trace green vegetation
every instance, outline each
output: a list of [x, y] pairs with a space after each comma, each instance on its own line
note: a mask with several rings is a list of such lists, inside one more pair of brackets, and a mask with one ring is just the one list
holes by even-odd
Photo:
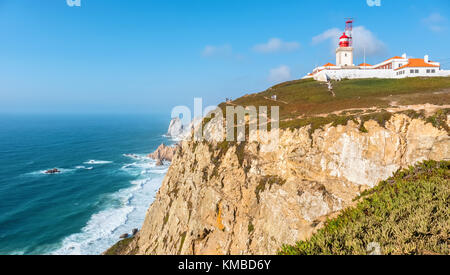
[[254, 226], [251, 220], [250, 219], [248, 226], [248, 234], [250, 235], [254, 230]]
[[314, 117], [304, 118], [280, 122], [280, 128], [284, 129], [285, 128], [298, 129], [310, 125], [309, 134], [312, 135], [316, 130], [321, 128], [326, 125], [331, 124], [334, 126], [342, 125], [346, 125], [351, 120], [357, 123], [355, 118], [358, 116], [338, 116], [333, 114], [325, 117]]
[[[362, 132], [367, 132], [367, 129], [365, 129], [364, 124], [367, 121], [372, 120], [376, 121], [379, 125], [384, 127], [387, 121], [391, 118], [393, 114], [383, 109], [369, 114], [361, 115], [343, 115], [339, 116], [334, 114], [323, 117], [313, 117], [302, 119], [292, 120], [285, 122], [280, 122], [280, 128], [301, 128], [310, 125], [309, 134], [312, 135], [316, 130], [321, 128], [326, 125], [330, 124], [335, 127], [339, 125], [347, 125], [349, 121], [352, 121], [359, 125], [359, 130]], [[409, 115], [409, 112], [404, 114]]]
[[[450, 77], [437, 77], [435, 78], [378, 79], [367, 79], [345, 80], [337, 82], [333, 82], [334, 90], [336, 97], [332, 97], [328, 91], [327, 85], [310, 79], [292, 81], [279, 84], [263, 92], [244, 96], [229, 103], [223, 103], [218, 106], [226, 113], [226, 106], [267, 106], [270, 115], [270, 106], [280, 106], [280, 128], [299, 128], [311, 124], [312, 131], [336, 120], [338, 125], [345, 123], [364, 113], [364, 109], [375, 107], [381, 109], [389, 107], [392, 102], [401, 105], [423, 104], [427, 103], [439, 105], [450, 104]], [[277, 95], [277, 101], [269, 100], [273, 95]], [[203, 120], [204, 125], [211, 119]], [[328, 117], [323, 114], [330, 114]]]
[[178, 255], [180, 255], [182, 250], [182, 248], [184, 244], [186, 238], [187, 232], [185, 232], [181, 234], [180, 246], [178, 251]]
[[122, 240], [118, 242], [110, 248], [103, 254], [105, 255], [118, 255], [123, 254], [124, 250], [128, 247], [131, 242], [133, 241], [134, 237], [130, 237], [132, 238], [127, 238]]
[[268, 185], [268, 187], [269, 191], [273, 184], [281, 185], [285, 184], [286, 181], [277, 176], [271, 175], [270, 176], [266, 176], [261, 179], [258, 185], [255, 190], [255, 192], [258, 204], [260, 201], [260, 193], [265, 191]]
[[[283, 83], [275, 86], [264, 92], [251, 95], [245, 96], [233, 101], [234, 104], [242, 106], [280, 106], [280, 119], [284, 119], [296, 117], [303, 115], [308, 116], [316, 114], [323, 114], [330, 113], [341, 110], [362, 108], [379, 107], [381, 108], [388, 107], [391, 101], [395, 101], [399, 104], [415, 104], [422, 103], [443, 104], [450, 101], [449, 93], [433, 93], [438, 91], [442, 91], [450, 89], [450, 78], [408, 78], [404, 79], [367, 79], [345, 80], [338, 82], [333, 82], [334, 90], [337, 97], [331, 97], [325, 84], [312, 80], [299, 80]], [[278, 102], [268, 100], [272, 95], [277, 95]], [[426, 95], [425, 103], [420, 95]]]
[[449, 134], [450, 132], [450, 128], [447, 123], [447, 116], [450, 115], [450, 109], [440, 109], [442, 110], [438, 110], [433, 116], [431, 116], [425, 120], [430, 123], [434, 126], [434, 127], [442, 129], [445, 129]]
[[315, 234], [307, 241], [300, 241], [295, 246], [284, 245], [279, 253], [283, 255], [352, 254], [367, 254], [367, 246], [374, 241], [380, 245], [382, 254], [450, 254], [449, 240], [450, 222], [449, 202], [450, 198], [450, 161], [427, 161], [407, 169], [399, 171], [391, 178], [382, 182], [376, 187], [365, 192], [358, 198], [359, 202], [355, 207], [344, 210], [338, 217], [327, 221], [326, 225]]

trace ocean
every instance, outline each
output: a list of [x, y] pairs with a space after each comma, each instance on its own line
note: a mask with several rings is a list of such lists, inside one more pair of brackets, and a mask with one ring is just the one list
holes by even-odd
[[[119, 240], [119, 236], [141, 226], [144, 220], [146, 211], [154, 199], [168, 168], [168, 163], [161, 167], [155, 166], [155, 161], [144, 157], [154, 151], [161, 143], [170, 144], [173, 143], [162, 135], [167, 131], [169, 119], [163, 116], [145, 115], [0, 115], [0, 254], [100, 254]], [[58, 168], [62, 173], [51, 175], [45, 174], [45, 170]]]

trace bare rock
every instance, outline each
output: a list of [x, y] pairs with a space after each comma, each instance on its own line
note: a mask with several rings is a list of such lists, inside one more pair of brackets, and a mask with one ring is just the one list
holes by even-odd
[[177, 138], [184, 134], [185, 128], [185, 127], [183, 124], [181, 119], [177, 117], [171, 120], [168, 130], [167, 135], [173, 138]]
[[235, 255], [250, 254], [275, 254], [283, 244], [294, 244], [298, 241], [307, 239], [322, 226], [327, 217], [331, 217], [343, 209], [354, 204], [353, 200], [361, 191], [373, 187], [381, 180], [385, 180], [397, 170], [427, 159], [441, 160], [450, 158], [450, 138], [448, 132], [420, 119], [413, 119], [401, 114], [395, 114], [383, 127], [374, 121], [365, 122], [365, 132], [361, 132], [358, 124], [352, 121], [345, 125], [334, 126], [330, 124], [310, 134], [310, 126], [292, 130], [280, 130], [278, 144], [260, 143], [229, 144], [227, 148], [216, 143], [196, 143], [183, 140], [178, 153], [174, 156], [175, 150], [162, 146], [152, 155], [158, 159], [169, 158], [165, 153], [171, 156], [172, 162], [154, 202], [148, 210], [143, 226], [126, 251], [139, 254], [231, 254]]
[[156, 151], [148, 155], [148, 157], [153, 159], [157, 160], [157, 165], [163, 165], [163, 161], [172, 161], [173, 158], [177, 150], [177, 146], [167, 146], [163, 144], [161, 144], [156, 150]]

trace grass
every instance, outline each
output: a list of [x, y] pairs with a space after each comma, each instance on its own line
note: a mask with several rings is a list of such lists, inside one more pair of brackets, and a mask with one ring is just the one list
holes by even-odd
[[285, 255], [330, 255], [367, 254], [367, 246], [374, 241], [380, 245], [382, 254], [450, 254], [449, 242], [450, 218], [449, 206], [450, 194], [450, 161], [427, 161], [413, 167], [399, 171], [390, 179], [380, 182], [378, 186], [363, 193], [357, 198], [359, 202], [355, 207], [344, 210], [338, 217], [327, 221], [325, 227], [321, 229], [307, 241], [301, 241], [294, 245], [284, 245], [278, 254]]
[[[427, 103], [439, 105], [450, 104], [450, 77], [438, 77], [434, 78], [377, 79], [365, 79], [345, 80], [333, 83], [336, 98], [331, 96], [325, 84], [310, 79], [292, 81], [279, 84], [263, 92], [244, 96], [233, 101], [229, 104], [223, 103], [218, 106], [226, 113], [226, 106], [267, 106], [270, 114], [270, 106], [280, 106], [280, 128], [297, 128], [311, 124], [316, 128], [334, 119], [341, 118], [351, 120], [366, 108], [376, 107], [380, 109], [389, 107], [391, 102], [395, 102], [400, 105], [422, 104]], [[328, 114], [344, 110], [349, 110], [336, 117], [316, 117], [320, 114]], [[270, 100], [273, 95], [277, 96], [278, 102]], [[205, 125], [211, 119], [203, 121]]]
[[[450, 101], [448, 94], [441, 94], [430, 96], [435, 92], [450, 89], [450, 77], [443, 78], [417, 78], [395, 79], [367, 79], [345, 80], [333, 83], [336, 96], [335, 98], [330, 95], [325, 84], [312, 80], [299, 80], [283, 83], [275, 86], [264, 92], [242, 97], [232, 102], [235, 104], [243, 106], [271, 106], [280, 105], [280, 119], [296, 117], [300, 115], [308, 115], [330, 113], [335, 111], [347, 109], [377, 107], [387, 107], [389, 103], [386, 97], [394, 96], [401, 103], [413, 104], [414, 103], [424, 103], [422, 97], [415, 101], [415, 97], [407, 96], [413, 94], [426, 94], [428, 97], [428, 103], [441, 104]], [[289, 104], [284, 104], [268, 100], [266, 100], [275, 94], [280, 102], [286, 102]]]

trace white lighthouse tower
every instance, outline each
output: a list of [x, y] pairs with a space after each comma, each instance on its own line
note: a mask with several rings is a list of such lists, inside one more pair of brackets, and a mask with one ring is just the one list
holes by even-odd
[[398, 79], [410, 77], [450, 77], [450, 70], [444, 70], [439, 62], [431, 61], [429, 56], [425, 54], [424, 58], [411, 58], [404, 54], [401, 56], [395, 56], [373, 65], [367, 64], [364, 51], [364, 62], [356, 66], [353, 64], [354, 60], [354, 53], [352, 31], [354, 22], [352, 18], [346, 18], [346, 23], [345, 32], [339, 37], [339, 45], [336, 51], [336, 65], [329, 62], [321, 66], [314, 68], [312, 72], [306, 75], [304, 79], [312, 78], [317, 81], [328, 82], [331, 80], [354, 79], [368, 79], [372, 78], [391, 79]]
[[351, 20], [347, 20], [346, 25], [346, 29], [344, 33], [340, 38], [339, 42], [339, 46], [336, 50], [336, 66], [341, 67], [352, 67], [354, 66], [353, 62], [352, 31], [353, 20], [349, 19]]

